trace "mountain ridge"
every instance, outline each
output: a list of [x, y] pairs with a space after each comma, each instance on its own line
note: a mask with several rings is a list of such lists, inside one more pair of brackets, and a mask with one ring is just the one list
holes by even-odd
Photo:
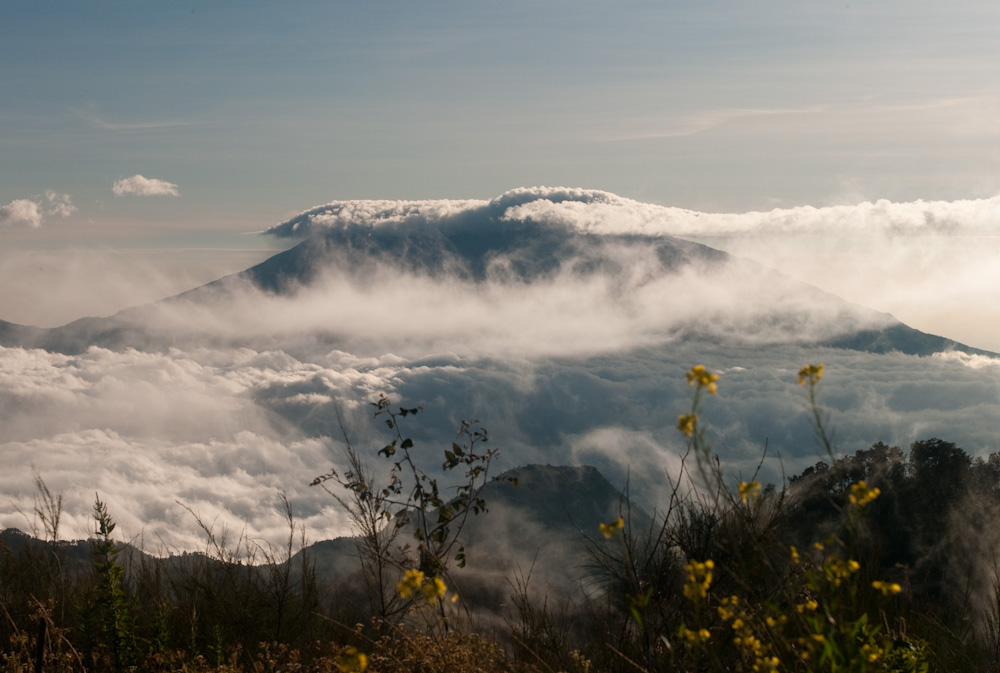
[[[495, 206], [488, 217], [478, 220], [467, 215], [437, 222], [405, 220], [375, 227], [352, 221], [309, 231], [304, 241], [245, 270], [161, 300], [123, 310], [109, 317], [85, 317], [55, 328], [37, 328], [0, 321], [0, 346], [36, 348], [76, 355], [93, 345], [114, 350], [130, 348], [161, 350], [171, 347], [226, 344], [223, 338], [202, 332], [196, 323], [168, 330], [156, 327], [160, 314], [175, 310], [207, 313], [250, 290], [292, 299], [334, 274], [338, 282], [363, 285], [381, 281], [386, 273], [397, 272], [474, 286], [490, 283], [512, 286], [548, 283], [566, 276], [579, 279], [598, 277], [626, 297], [654, 283], [693, 270], [707, 278], [735, 264], [752, 277], [751, 264], [708, 246], [667, 235], [632, 233], [596, 233], [565, 224], [504, 219], [507, 211]], [[801, 337], [801, 343], [875, 353], [897, 352], [921, 356], [951, 350], [996, 358], [997, 354], [909, 327], [890, 315], [853, 305], [825, 292], [760, 266], [761, 284], [768, 287], [767, 274], [816, 296], [846, 316], [863, 314], [882, 328], [860, 325], [825, 338]], [[724, 337], [689, 324], [685, 329], [688, 338], [716, 341]], [[300, 231], [288, 223], [302, 222], [305, 214], [279, 226], [286, 237]], [[228, 339], [236, 347], [252, 341], [252, 336], [235, 334]], [[795, 320], [795, 306], [769, 320]], [[793, 336], [797, 330], [793, 324], [786, 331]], [[763, 327], [770, 328], [766, 312]], [[829, 318], [835, 325], [841, 318]]]

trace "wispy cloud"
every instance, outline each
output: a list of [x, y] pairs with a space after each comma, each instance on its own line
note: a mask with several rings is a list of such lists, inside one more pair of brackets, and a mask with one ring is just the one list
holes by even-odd
[[58, 217], [68, 217], [78, 211], [73, 204], [70, 195], [66, 194], [59, 194], [52, 190], [47, 190], [45, 194], [45, 199], [48, 204], [46, 214]]
[[160, 179], [143, 177], [140, 173], [131, 177], [118, 180], [113, 184], [112, 191], [118, 196], [133, 194], [143, 196], [153, 196], [160, 195], [179, 196], [177, 185]]
[[194, 125], [188, 122], [170, 120], [164, 121], [125, 123], [115, 123], [96, 118], [91, 120], [94, 125], [100, 128], [113, 131], [138, 131], [182, 127]]
[[201, 122], [196, 122], [178, 119], [163, 119], [157, 120], [124, 122], [120, 121], [112, 121], [97, 113], [97, 109], [92, 107], [88, 109], [76, 109], [72, 111], [79, 118], [94, 127], [99, 129], [116, 132], [137, 132], [186, 127], [201, 125]]
[[676, 116], [672, 118], [637, 121], [633, 120], [620, 124], [621, 128], [639, 129], [624, 133], [618, 132], [598, 136], [595, 140], [599, 142], [617, 142], [659, 139], [692, 136], [743, 118], [814, 114], [826, 111], [826, 106], [810, 106], [799, 108], [739, 108], [706, 110], [691, 114]]

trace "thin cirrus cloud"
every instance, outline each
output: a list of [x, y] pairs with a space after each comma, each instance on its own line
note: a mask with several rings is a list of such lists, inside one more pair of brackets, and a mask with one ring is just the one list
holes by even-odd
[[120, 196], [131, 194], [142, 196], [158, 196], [162, 195], [173, 196], [180, 196], [177, 185], [164, 180], [153, 178], [147, 178], [140, 174], [116, 181], [111, 189], [115, 195]]
[[47, 216], [59, 217], [63, 218], [68, 217], [77, 211], [69, 194], [60, 194], [50, 189], [45, 192], [44, 200], [16, 199], [5, 205], [0, 207], [0, 225], [17, 226], [27, 226], [33, 228], [37, 228], [41, 226]]

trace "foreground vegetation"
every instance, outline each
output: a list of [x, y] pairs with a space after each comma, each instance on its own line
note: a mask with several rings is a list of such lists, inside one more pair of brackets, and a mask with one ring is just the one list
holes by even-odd
[[359, 568], [349, 581], [325, 585], [307, 554], [295, 553], [304, 537], [286, 501], [289, 538], [283, 549], [262, 546], [243, 538], [230, 545], [205, 526], [209, 552], [154, 559], [114, 540], [114, 516], [99, 498], [94, 502], [94, 538], [86, 543], [59, 542], [60, 501], [38, 477], [37, 538], [6, 531], [0, 549], [0, 655], [4, 671], [561, 671], [581, 673], [608, 671], [1000, 671], [1000, 582], [995, 555], [1000, 536], [988, 525], [1000, 511], [1000, 454], [973, 460], [960, 448], [936, 438], [914, 443], [907, 451], [879, 443], [852, 456], [836, 457], [825, 430], [817, 393], [824, 369], [818, 364], [800, 371], [819, 441], [829, 456], [778, 489], [755, 478], [729, 479], [706, 440], [700, 401], [715, 392], [718, 378], [700, 366], [688, 372], [693, 404], [678, 420], [678, 430], [690, 439], [683, 473], [668, 485], [667, 508], [650, 519], [622, 498], [621, 513], [580, 542], [587, 549], [579, 595], [566, 601], [531, 583], [530, 571], [509, 577], [502, 601], [484, 601], [463, 587], [461, 535], [466, 521], [485, 512], [490, 459], [487, 434], [475, 422], [463, 423], [457, 442], [444, 452], [444, 469], [463, 473], [455, 498], [444, 498], [437, 482], [416, 465], [402, 425], [420, 409], [393, 409], [384, 397], [374, 404], [393, 437], [379, 453], [392, 464], [386, 484], [377, 483], [359, 453], [348, 444], [349, 472], [323, 474], [313, 482], [339, 499], [358, 527]]

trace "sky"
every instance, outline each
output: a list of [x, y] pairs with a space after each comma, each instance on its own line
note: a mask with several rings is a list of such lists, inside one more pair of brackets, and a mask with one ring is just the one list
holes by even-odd
[[[129, 3], [4, 2], [0, 41], [0, 319], [47, 327], [166, 296], [259, 262], [285, 243], [254, 234], [312, 206], [340, 199], [494, 198], [512, 188], [545, 185], [601, 189], [644, 202], [715, 214], [862, 204], [973, 201], [1000, 195], [1000, 54], [990, 29], [1000, 18], [1000, 7], [988, 2], [803, 3], [790, 1], [682, 3], [528, 2], [504, 3], [213, 2]], [[931, 291], [944, 281], [924, 276], [910, 292], [911, 273], [888, 288], [855, 271], [896, 250], [859, 245], [855, 251], [797, 238], [776, 253], [771, 239], [728, 241], [734, 251], [788, 266], [788, 273], [890, 312], [926, 330], [1000, 350], [994, 323], [971, 319], [952, 297], [969, 297], [968, 278], [938, 302]], [[942, 264], [961, 269], [959, 260], [996, 251], [996, 239], [960, 240]], [[990, 305], [980, 286], [969, 306]], [[921, 240], [916, 245], [941, 256], [940, 246]]]

